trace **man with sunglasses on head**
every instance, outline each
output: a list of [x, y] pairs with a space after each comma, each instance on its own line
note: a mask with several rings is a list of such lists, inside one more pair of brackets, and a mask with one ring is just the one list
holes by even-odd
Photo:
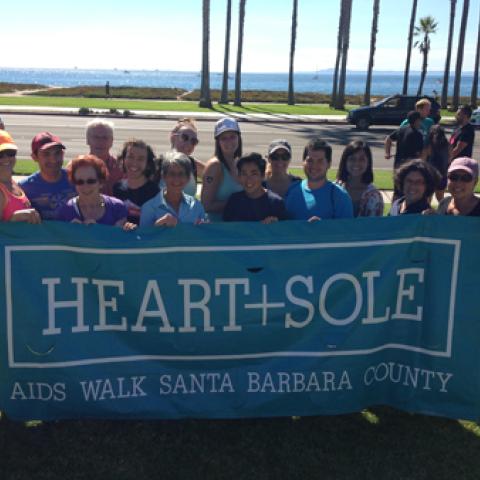
[[37, 210], [43, 220], [56, 220], [59, 210], [66, 204], [69, 199], [76, 195], [75, 188], [69, 183], [66, 170], [62, 168], [63, 164], [65, 147], [60, 138], [49, 132], [41, 132], [34, 137], [31, 143], [31, 157], [39, 164], [39, 170], [26, 178], [21, 180], [19, 184], [26, 194], [30, 201], [33, 208]]
[[291, 219], [306, 220], [310, 222], [324, 219], [353, 218], [353, 205], [349, 194], [339, 185], [327, 180], [327, 172], [331, 165], [332, 157], [332, 148], [328, 143], [318, 138], [314, 138], [306, 145], [303, 155], [303, 166], [306, 178], [292, 186], [289, 190], [286, 197], [286, 207]]

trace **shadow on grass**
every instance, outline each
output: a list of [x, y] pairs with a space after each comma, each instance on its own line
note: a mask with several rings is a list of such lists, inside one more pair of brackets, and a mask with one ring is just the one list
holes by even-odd
[[363, 413], [337, 416], [235, 420], [119, 421], [72, 421], [48, 422], [32, 428], [5, 419], [0, 422], [0, 434], [2, 449], [0, 468], [5, 473], [1, 479], [105, 478], [146, 479], [160, 478], [165, 479], [269, 479], [274, 478], [381, 479], [478, 479], [480, 475], [480, 462], [477, 455], [480, 448], [480, 438], [456, 421], [401, 412], [385, 407], [378, 407]]

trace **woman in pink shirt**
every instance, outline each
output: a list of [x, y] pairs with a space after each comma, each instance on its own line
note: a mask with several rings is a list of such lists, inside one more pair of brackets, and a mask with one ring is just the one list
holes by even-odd
[[41, 219], [39, 214], [36, 210], [32, 208], [28, 199], [24, 192], [12, 178], [13, 170], [16, 160], [17, 147], [14, 143], [12, 138], [5, 130], [0, 130], [0, 217], [1, 221], [24, 222], [35, 224], [41, 223]]

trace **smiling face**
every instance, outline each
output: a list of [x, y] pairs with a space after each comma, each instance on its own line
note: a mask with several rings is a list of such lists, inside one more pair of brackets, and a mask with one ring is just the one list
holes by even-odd
[[347, 158], [346, 163], [346, 169], [348, 174], [350, 178], [354, 177], [355, 178], [361, 178], [368, 169], [368, 159], [364, 151], [361, 150], [354, 153]]
[[59, 180], [61, 175], [61, 170], [64, 158], [64, 150], [61, 146], [57, 145], [46, 149], [40, 150], [36, 154], [32, 154], [33, 159], [38, 162], [42, 178], [47, 181], [54, 182]]
[[14, 166], [16, 162], [16, 155], [17, 151], [12, 149], [7, 149], [0, 152], [0, 179], [10, 180], [12, 175]]
[[271, 166], [271, 170], [272, 174], [279, 173], [285, 174], [288, 173], [288, 169], [291, 157], [289, 152], [285, 149], [279, 148], [272, 153], [268, 158], [268, 162], [269, 162]]
[[147, 166], [148, 153], [146, 149], [141, 147], [135, 146], [130, 146], [127, 150], [124, 160], [124, 167], [126, 172], [127, 178], [132, 179], [136, 179], [145, 178], [145, 173]]
[[468, 171], [459, 169], [448, 174], [448, 181], [447, 188], [456, 201], [466, 200], [470, 198], [474, 195], [474, 191], [477, 181]]
[[247, 196], [251, 198], [257, 198], [264, 194], [264, 190], [262, 183], [264, 177], [261, 172], [259, 168], [255, 163], [251, 162], [247, 162], [242, 165], [238, 178], [240, 183], [244, 189]]
[[425, 180], [422, 174], [418, 171], [410, 171], [405, 177], [403, 183], [403, 193], [407, 204], [411, 204], [416, 202], [422, 199], [425, 195], [426, 191], [426, 187]]
[[198, 142], [197, 132], [189, 126], [184, 126], [171, 135], [172, 148], [178, 151], [187, 155], [191, 155], [193, 152]]
[[177, 164], [172, 164], [164, 174], [163, 177], [166, 186], [167, 194], [180, 194], [186, 186], [189, 180], [187, 173], [183, 167]]
[[100, 195], [100, 190], [102, 185], [98, 178], [96, 170], [93, 166], [79, 166], [76, 170], [74, 174], [74, 183], [78, 194], [80, 198], [90, 198]]
[[218, 137], [219, 144], [223, 154], [226, 157], [234, 157], [235, 153], [239, 146], [239, 137], [237, 132], [233, 131], [228, 131], [221, 133]]
[[330, 166], [330, 163], [327, 158], [324, 150], [309, 150], [308, 155], [304, 160], [303, 167], [308, 180], [309, 184], [322, 184], [326, 180], [327, 172]]
[[87, 143], [90, 147], [90, 153], [97, 156], [102, 159], [106, 159], [113, 144], [113, 132], [107, 127], [103, 125], [98, 125], [90, 129], [87, 134]]

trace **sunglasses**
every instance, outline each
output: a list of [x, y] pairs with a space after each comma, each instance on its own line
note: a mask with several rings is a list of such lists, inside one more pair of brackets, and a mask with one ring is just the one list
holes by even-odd
[[74, 180], [74, 184], [76, 185], [80, 185], [80, 186], [85, 184], [92, 185], [97, 183], [98, 181], [98, 179], [93, 178], [89, 178], [85, 180], [81, 179], [78, 179]]
[[17, 152], [16, 150], [5, 150], [1, 152], [0, 153], [0, 158], [9, 157], [15, 157]]
[[273, 161], [288, 161], [291, 159], [290, 155], [286, 154], [273, 154], [270, 156], [270, 160]]
[[199, 142], [198, 138], [195, 136], [191, 136], [185, 133], [180, 133], [175, 136], [179, 136], [183, 142], [187, 143], [188, 142], [192, 144], [193, 145], [197, 145]]
[[456, 173], [452, 173], [448, 175], [448, 179], [455, 182], [456, 181], [467, 183], [472, 181], [473, 179], [472, 175], [468, 174], [469, 173], [461, 174]]

